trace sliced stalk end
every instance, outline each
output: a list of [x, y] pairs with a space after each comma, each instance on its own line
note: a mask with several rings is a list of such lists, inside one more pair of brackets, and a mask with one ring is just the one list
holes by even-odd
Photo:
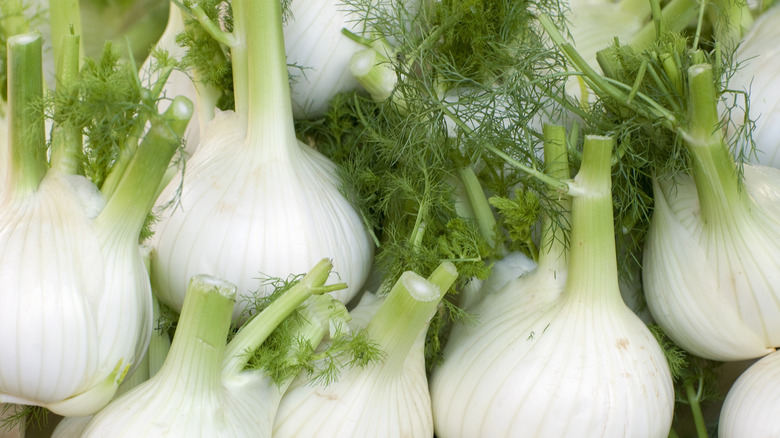
[[449, 262], [444, 262], [426, 279], [411, 271], [404, 272], [389, 292], [377, 312], [366, 327], [368, 333], [371, 339], [375, 341], [386, 355], [386, 362], [392, 364], [403, 363], [412, 347], [419, 337], [425, 330], [441, 299], [457, 278], [458, 274], [454, 265]]
[[[352, 56], [350, 63], [350, 69], [352, 74], [363, 87], [376, 102], [383, 102], [391, 98], [397, 82], [397, 76], [388, 58], [373, 47], [368, 48], [357, 52]], [[403, 99], [395, 98], [394, 102], [403, 107]]]
[[199, 383], [189, 390], [203, 390], [201, 386], [212, 387], [220, 386], [222, 376], [221, 367], [224, 356], [226, 340], [231, 322], [237, 287], [233, 284], [210, 275], [196, 275], [190, 279], [175, 334], [170, 349], [158, 375], [176, 376], [174, 380], [183, 384]]
[[223, 373], [232, 374], [240, 372], [246, 365], [251, 356], [252, 352], [260, 346], [277, 326], [311, 296], [328, 292], [329, 288], [324, 286], [332, 268], [332, 261], [328, 259], [323, 259], [316, 265], [297, 283], [250, 321], [243, 326], [227, 346], [223, 363]]

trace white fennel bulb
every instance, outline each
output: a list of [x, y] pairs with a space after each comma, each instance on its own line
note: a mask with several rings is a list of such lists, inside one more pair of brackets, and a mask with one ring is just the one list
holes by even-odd
[[441, 438], [560, 437], [666, 437], [672, 420], [674, 397], [671, 375], [662, 350], [646, 326], [622, 301], [619, 288], [612, 216], [610, 161], [613, 140], [599, 137], [586, 137], [581, 170], [572, 182], [571, 229], [567, 252], [563, 247], [560, 227], [553, 235], [549, 222], [545, 227], [539, 264], [535, 270], [507, 283], [501, 290], [486, 296], [469, 311], [479, 319], [475, 325], [455, 325], [443, 352], [443, 363], [434, 370], [430, 381], [436, 435]]
[[[359, 215], [342, 193], [336, 166], [323, 155], [297, 139], [294, 130], [281, 29], [281, 15], [279, 1], [263, 0], [250, 8], [241, 0], [233, 5], [235, 39], [246, 42], [231, 47], [238, 109], [219, 113], [209, 124], [198, 148], [186, 165], [183, 182], [176, 177], [160, 195], [161, 203], [176, 199], [175, 207], [157, 225], [152, 244], [156, 252], [152, 260], [152, 284], [161, 301], [176, 310], [181, 308], [188, 279], [199, 272], [217, 276], [238, 285], [239, 304], [250, 294], [269, 292], [268, 288], [258, 290], [260, 275], [283, 278], [306, 269], [322, 258], [333, 259], [335, 274], [350, 287], [334, 294], [345, 303], [358, 292], [370, 269], [373, 245]], [[247, 46], [269, 48], [263, 51], [247, 50]], [[233, 313], [238, 317], [243, 307], [239, 305]], [[264, 32], [249, 32], [260, 26]]]
[[655, 320], [678, 345], [699, 356], [716, 360], [741, 360], [763, 356], [780, 344], [780, 170], [762, 166], [745, 165], [742, 179], [720, 131], [714, 128], [720, 125], [715, 104], [711, 67], [699, 65], [690, 68], [692, 102], [696, 103], [685, 138], [685, 144], [692, 157], [691, 174], [656, 178], [654, 185], [655, 206], [644, 250], [643, 281], [648, 306]]
[[113, 401], [94, 416], [85, 429], [82, 437], [170, 437], [237, 438], [270, 437], [273, 419], [280, 399], [288, 382], [278, 385], [263, 369], [244, 369], [254, 352], [283, 319], [301, 305], [299, 323], [293, 330], [292, 339], [316, 347], [328, 330], [330, 316], [339, 305], [345, 314], [345, 309], [329, 295], [311, 296], [331, 289], [325, 284], [331, 267], [329, 260], [322, 260], [309, 273], [245, 325], [226, 346], [226, 341], [236, 294], [235, 285], [207, 275], [194, 276], [189, 286], [181, 316], [168, 355], [158, 373]]
[[719, 438], [770, 438], [780, 436], [780, 425], [776, 420], [777, 413], [780, 408], [780, 352], [774, 352], [759, 360], [742, 373], [729, 390], [723, 403], [719, 416], [718, 433]]
[[456, 279], [458, 273], [450, 262], [444, 262], [427, 280], [413, 272], [403, 273], [386, 297], [377, 299], [373, 294], [367, 293], [356, 308], [351, 313], [353, 330], [365, 329], [370, 339], [375, 342], [384, 355], [379, 363], [371, 363], [362, 368], [352, 368], [325, 386], [300, 379], [293, 383], [283, 397], [274, 424], [274, 437], [379, 437], [395, 438], [412, 437], [431, 437], [433, 433], [433, 422], [424, 355], [424, 339], [428, 324], [444, 294]]
[[311, 118], [320, 116], [326, 111], [331, 98], [340, 92], [356, 89], [360, 86], [350, 71], [349, 66], [352, 55], [366, 47], [341, 33], [344, 28], [358, 35], [363, 33], [355, 13], [348, 4], [340, 0], [293, 0], [290, 4], [290, 15], [284, 26], [284, 36], [289, 74], [293, 77], [291, 86], [292, 106], [295, 116], [299, 118]]
[[47, 163], [42, 114], [29, 110], [28, 103], [41, 98], [40, 35], [24, 34], [9, 39], [9, 137], [3, 154], [10, 158], [0, 164], [4, 167], [0, 205], [0, 328], [0, 401], [43, 406], [60, 415], [86, 415], [94, 413], [110, 400], [124, 376], [139, 360], [148, 343], [151, 327], [151, 289], [138, 243], [140, 230], [153, 203], [161, 179], [176, 149], [193, 107], [186, 99], [176, 101], [163, 116], [152, 117], [152, 125], [124, 171], [122, 180], [111, 194], [104, 195], [86, 177], [67, 173], [69, 159]]
[[[780, 136], [780, 72], [780, 48], [777, 43], [780, 39], [780, 7], [773, 7], [758, 17], [738, 47], [734, 56], [738, 68], [728, 83], [730, 89], [746, 91], [749, 102], [749, 116], [755, 121], [755, 128], [751, 135], [756, 147], [755, 156], [749, 156], [748, 160], [754, 163], [780, 168], [780, 144], [777, 140]], [[730, 119], [732, 123], [729, 127], [732, 132], [745, 122], [744, 102], [738, 97], [736, 106], [730, 110]], [[721, 110], [725, 112], [725, 105], [721, 105]]]

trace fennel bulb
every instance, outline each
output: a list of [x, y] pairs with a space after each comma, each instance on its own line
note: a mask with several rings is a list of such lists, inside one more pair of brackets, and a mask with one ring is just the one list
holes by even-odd
[[207, 274], [194, 276], [190, 283], [181, 315], [168, 355], [159, 372], [145, 382], [125, 393], [94, 416], [84, 431], [83, 437], [222, 437], [229, 438], [270, 437], [273, 419], [280, 399], [288, 382], [278, 386], [263, 370], [244, 369], [252, 354], [280, 322], [305, 301], [295, 338], [316, 346], [328, 330], [329, 317], [340, 305], [328, 296], [312, 296], [332, 289], [324, 285], [332, 264], [327, 260], [322, 260], [303, 279], [246, 324], [226, 346], [226, 341], [236, 294], [236, 286]]
[[[0, 205], [0, 281], [3, 285], [0, 297], [0, 401], [43, 406], [60, 415], [86, 415], [94, 413], [110, 400], [125, 375], [138, 361], [146, 347], [151, 329], [151, 290], [138, 243], [139, 233], [156, 195], [159, 182], [179, 143], [179, 137], [191, 115], [192, 105], [185, 99], [176, 99], [164, 116], [152, 116], [151, 127], [129, 162], [121, 181], [110, 195], [104, 196], [86, 177], [68, 173], [68, 159], [47, 163], [42, 113], [29, 110], [29, 103], [41, 98], [40, 35], [23, 34], [9, 39], [9, 137], [3, 155], [10, 158], [0, 163], [4, 167]], [[52, 150], [52, 156], [68, 154]]]
[[745, 437], [760, 438], [768, 438], [780, 436], [780, 425], [776, 420], [776, 414], [780, 405], [780, 352], [773, 352], [759, 360], [742, 373], [729, 390], [721, 408], [718, 427], [718, 437], [723, 438], [741, 438]]
[[349, 5], [340, 0], [293, 0], [290, 4], [289, 16], [284, 26], [285, 49], [287, 53], [287, 63], [292, 66], [287, 69], [292, 77], [291, 91], [293, 114], [298, 118], [313, 118], [324, 114], [332, 97], [338, 93], [359, 88], [357, 80], [351, 74], [349, 66], [352, 55], [366, 47], [341, 33], [344, 28], [355, 34], [363, 34], [362, 29]]
[[455, 325], [444, 351], [444, 362], [432, 373], [431, 390], [436, 435], [443, 438], [460, 437], [666, 437], [672, 420], [674, 394], [670, 372], [663, 352], [646, 326], [622, 301], [619, 290], [612, 215], [610, 160], [613, 140], [601, 137], [586, 137], [582, 166], [572, 184], [571, 227], [568, 251], [564, 249], [560, 227], [553, 235], [549, 222], [544, 227], [542, 241], [547, 243], [535, 270], [509, 282], [504, 288], [484, 298], [469, 310], [480, 319], [476, 326]]
[[[333, 260], [335, 274], [350, 286], [334, 295], [345, 303], [357, 293], [368, 275], [373, 251], [373, 245], [360, 217], [342, 193], [335, 165], [321, 154], [296, 138], [293, 124], [281, 26], [280, 3], [275, 0], [240, 0], [233, 3], [234, 33], [223, 38], [236, 43], [231, 47], [237, 110], [219, 113], [209, 124], [199, 146], [188, 163], [182, 182], [175, 178], [159, 197], [164, 203], [179, 196], [176, 208], [158, 223], [152, 243], [156, 253], [152, 260], [152, 283], [160, 301], [177, 310], [181, 308], [188, 278], [205, 272], [237, 284], [239, 297], [234, 315], [240, 314], [245, 297], [252, 292], [268, 293], [268, 288], [258, 290], [257, 277], [261, 274], [279, 278], [303, 271], [325, 256]], [[266, 46], [264, 51], [246, 49]]]
[[[739, 67], [729, 81], [729, 88], [736, 90], [744, 90], [749, 100], [750, 116], [755, 118], [755, 128], [751, 135], [756, 147], [755, 156], [747, 157], [748, 161], [758, 164], [780, 168], [780, 145], [777, 140], [780, 135], [780, 62], [780, 49], [777, 44], [780, 39], [780, 27], [777, 23], [780, 18], [780, 7], [773, 7], [758, 17], [738, 47], [734, 55]], [[729, 113], [731, 124], [727, 125], [731, 132], [745, 123], [745, 103], [739, 102]], [[721, 105], [721, 111], [725, 113], [725, 105]], [[738, 147], [745, 147], [743, 143]]]
[[445, 292], [450, 288], [458, 275], [452, 262], [444, 262], [427, 280], [411, 271], [404, 272], [383, 300], [368, 292], [351, 313], [353, 330], [365, 329], [384, 354], [381, 363], [369, 364], [364, 368], [351, 368], [334, 382], [324, 386], [299, 379], [294, 382], [282, 398], [274, 424], [273, 436], [278, 438], [306, 436], [328, 438], [336, 436], [367, 437], [429, 437], [433, 435], [433, 422], [424, 359], [424, 339], [428, 324]]
[[724, 142], [722, 134], [714, 127], [719, 126], [711, 67], [702, 63], [689, 68], [691, 101], [696, 103], [685, 138], [685, 144], [692, 156], [691, 175], [658, 176], [654, 184], [655, 206], [644, 250], [643, 280], [647, 302], [653, 317], [673, 341], [693, 354], [713, 360], [737, 360], [755, 358], [767, 354], [780, 344], [780, 170], [763, 166], [745, 165], [741, 181], [735, 163]]

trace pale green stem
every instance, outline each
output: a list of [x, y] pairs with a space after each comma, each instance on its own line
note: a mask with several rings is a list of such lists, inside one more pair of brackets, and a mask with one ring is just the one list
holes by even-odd
[[[265, 147], [284, 150], [297, 142], [295, 131], [283, 34], [281, 1], [277, 0], [233, 0], [232, 5], [233, 10], [235, 43], [231, 48], [234, 82], [235, 106], [237, 112], [246, 116], [248, 124], [247, 131], [248, 144], [261, 144]], [[282, 137], [275, 137], [273, 142], [258, 142], [269, 132], [279, 133]]]
[[754, 20], [747, 1], [743, 0], [714, 0], [710, 6], [715, 30], [715, 40], [724, 45], [730, 50], [733, 50], [742, 40], [745, 34], [752, 26]]
[[181, 382], [177, 386], [186, 394], [196, 393], [201, 394], [212, 392], [222, 392], [222, 376], [221, 367], [226, 348], [225, 344], [229, 329], [235, 300], [236, 286], [220, 279], [204, 275], [197, 275], [190, 280], [185, 297], [179, 322], [166, 359], [156, 376], [168, 381]]
[[700, 404], [700, 395], [694, 387], [692, 382], [688, 382], [684, 384], [686, 395], [688, 401], [691, 409], [698, 438], [705, 438], [709, 437]]
[[742, 211], [746, 208], [739, 204], [748, 201], [741, 187], [737, 166], [733, 157], [729, 152], [720, 129], [714, 78], [711, 66], [707, 64], [697, 64], [688, 69], [690, 111], [688, 119], [690, 124], [683, 135], [684, 142], [692, 157], [692, 174], [694, 178], [700, 205], [702, 222], [709, 224], [730, 220], [735, 212]]
[[34, 192], [46, 173], [48, 165], [47, 161], [44, 119], [42, 109], [34, 109], [34, 105], [41, 101], [43, 93], [42, 62], [42, 41], [39, 33], [35, 32], [10, 37], [7, 41], [8, 83], [8, 124], [10, 155], [11, 160], [7, 174], [10, 178], [9, 187], [18, 194]]
[[332, 268], [332, 262], [324, 258], [297, 283], [241, 328], [226, 348], [222, 368], [224, 374], [234, 374], [240, 372], [245, 366], [253, 351], [259, 347], [277, 326], [310, 296], [344, 288], [344, 284], [324, 286]]
[[[51, 167], [65, 174], [77, 174], [81, 166], [80, 156], [82, 148], [82, 138], [80, 130], [77, 126], [61, 126], [55, 126], [52, 136]], [[78, 76], [79, 72], [79, 45], [80, 37], [76, 35], [66, 35], [60, 43], [60, 51], [57, 66], [57, 91], [71, 94], [71, 86]], [[60, 108], [55, 108], [56, 112]]]
[[458, 168], [458, 175], [465, 189], [467, 199], [474, 214], [482, 236], [492, 249], [496, 243], [495, 235], [496, 225], [496, 219], [479, 180], [474, 171], [470, 166]]
[[[122, 179], [132, 159], [138, 148], [139, 139], [145, 129], [149, 118], [146, 113], [140, 113], [134, 123], [134, 128], [127, 137], [123, 140], [118, 158], [112, 166], [101, 188], [101, 193], [107, 198], [111, 197]], [[151, 90], [147, 90], [148, 92], [145, 97], [145, 101], [150, 106], [154, 106], [154, 101], [159, 98], [168, 79], [173, 70], [173, 67], [168, 67], [160, 72], [156, 82]], [[165, 174], [160, 180], [161, 184], [166, 177]]]
[[[567, 268], [567, 252], [565, 243], [566, 237], [566, 231], [561, 224], [554, 224], [549, 214], [542, 214], [542, 228], [538, 261], [538, 266], [564, 272]], [[568, 155], [566, 143], [566, 132], [563, 126], [543, 125], [544, 154], [547, 174], [552, 177], [563, 181], [570, 179], [570, 171], [568, 163]], [[563, 217], [568, 218], [571, 201], [569, 196], [560, 194], [552, 189], [549, 196], [558, 197], [557, 203]]]
[[112, 195], [96, 220], [97, 225], [112, 229], [122, 230], [137, 238], [145, 220], [156, 199], [159, 184], [164, 175], [169, 164], [180, 144], [180, 139], [193, 112], [193, 105], [187, 98], [180, 96], [175, 98], [166, 112], [152, 119], [149, 130], [133, 156]]
[[[79, 0], [50, 0], [49, 5], [49, 13], [53, 51], [55, 62], [55, 67], [58, 72], [61, 70], [60, 62], [62, 62], [64, 51], [72, 50], [64, 48], [65, 38], [73, 35], [78, 36], [82, 35], [81, 18], [80, 11]], [[80, 64], [81, 56], [84, 52], [83, 45], [83, 41], [77, 40], [76, 54], [77, 62], [77, 68]]]
[[376, 342], [385, 355], [385, 364], [390, 369], [400, 369], [401, 364], [405, 361], [412, 347], [426, 328], [440, 301], [458, 277], [456, 267], [451, 262], [444, 262], [426, 279], [411, 271], [404, 272], [386, 296], [382, 304], [366, 327], [369, 337]]
[[608, 137], [586, 136], [584, 143], [582, 165], [574, 180], [582, 188], [582, 195], [572, 197], [571, 230], [569, 249], [569, 270], [564, 294], [569, 298], [595, 303], [601, 301], [608, 303], [621, 299], [618, 283], [618, 277], [613, 218], [613, 208], [611, 188], [611, 162], [614, 140]]

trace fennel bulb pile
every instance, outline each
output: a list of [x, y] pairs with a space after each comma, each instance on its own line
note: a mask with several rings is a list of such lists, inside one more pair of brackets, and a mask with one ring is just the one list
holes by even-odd
[[[179, 137], [192, 113], [192, 104], [185, 98], [176, 99], [164, 115], [151, 115], [151, 126], [124, 169], [114, 169], [114, 178], [122, 170], [121, 179], [109, 194], [105, 183], [101, 192], [92, 181], [77, 173], [73, 165], [81, 151], [81, 142], [57, 137], [48, 163], [42, 112], [31, 110], [31, 103], [42, 96], [41, 59], [41, 39], [39, 34], [29, 33], [8, 38], [9, 62], [8, 141], [2, 155], [10, 158], [2, 161], [3, 189], [0, 193], [0, 281], [4, 286], [0, 294], [0, 352], [0, 401], [43, 406], [61, 415], [87, 415], [95, 412], [109, 401], [127, 372], [135, 366], [146, 348], [151, 329], [151, 290], [138, 243], [141, 228], [154, 201], [160, 181], [179, 144]], [[70, 48], [77, 47], [78, 39], [72, 39]]]
[[621, 436], [666, 437], [672, 420], [674, 394], [669, 367], [657, 342], [645, 325], [622, 301], [618, 285], [612, 218], [612, 202], [609, 164], [614, 141], [608, 138], [590, 136], [585, 139], [582, 166], [573, 183], [577, 188], [571, 204], [571, 234], [568, 253], [562, 247], [561, 235], [553, 236], [548, 225], [542, 241], [550, 243], [535, 270], [514, 280], [472, 307], [480, 322], [474, 326], [460, 325], [454, 327], [444, 351], [444, 362], [433, 373], [431, 387], [435, 427], [437, 437], [527, 437], [567, 436], [588, 437]]
[[[237, 111], [225, 111], [216, 115], [206, 128], [200, 144], [187, 164], [183, 179], [174, 178], [160, 196], [161, 203], [177, 200], [157, 225], [151, 244], [155, 249], [152, 265], [152, 284], [161, 302], [177, 310], [181, 308], [188, 278], [201, 272], [216, 276], [238, 285], [238, 296], [234, 316], [238, 317], [252, 293], [267, 294], [269, 289], [258, 285], [257, 278], [262, 275], [285, 278], [292, 273], [301, 272], [323, 257], [332, 258], [335, 275], [349, 286], [334, 295], [345, 303], [358, 293], [368, 274], [373, 252], [373, 245], [360, 217], [343, 194], [335, 165], [320, 153], [297, 139], [294, 128], [285, 58], [280, 5], [274, 0], [236, 0], [232, 3], [234, 28], [233, 33], [220, 35], [221, 41], [228, 43], [232, 56]], [[249, 50], [264, 46], [267, 50]]]
[[352, 368], [343, 374], [334, 382], [325, 385], [309, 382], [307, 378], [297, 379], [283, 396], [274, 424], [274, 437], [319, 437], [326, 438], [337, 436], [429, 437], [433, 435], [433, 422], [424, 355], [424, 339], [427, 326], [440, 301], [458, 276], [453, 264], [445, 261], [426, 279], [409, 270], [403, 274], [385, 297], [379, 299], [371, 293], [366, 293], [356, 308], [351, 311], [352, 320], [350, 326], [355, 330], [364, 329], [383, 354], [380, 363], [369, 364], [363, 368]]

